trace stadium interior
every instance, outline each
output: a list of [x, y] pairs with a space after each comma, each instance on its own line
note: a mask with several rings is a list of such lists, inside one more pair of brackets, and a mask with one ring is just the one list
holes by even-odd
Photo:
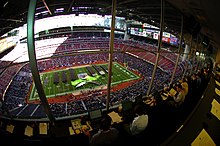
[[[112, 127], [119, 129], [120, 138], [115, 145], [137, 145], [144, 144], [152, 146], [177, 146], [186, 145], [199, 146], [208, 145], [212, 146], [220, 145], [220, 111], [220, 48], [220, 20], [217, 15], [220, 14], [220, 1], [192, 0], [109, 0], [9, 0], [1, 0], [0, 5], [0, 144], [15, 145], [46, 144], [89, 145], [90, 136], [96, 133], [99, 129], [99, 124], [102, 117], [107, 114], [112, 117]], [[147, 128], [137, 136], [130, 136], [124, 129], [124, 124], [130, 123], [135, 116], [134, 109], [135, 105], [141, 105], [150, 118]], [[180, 84], [184, 94], [184, 99], [179, 103], [173, 100], [174, 96], [180, 92], [176, 87]]]

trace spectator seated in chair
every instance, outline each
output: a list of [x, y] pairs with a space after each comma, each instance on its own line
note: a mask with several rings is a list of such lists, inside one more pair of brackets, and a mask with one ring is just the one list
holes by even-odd
[[134, 108], [134, 110], [136, 117], [134, 117], [133, 121], [128, 125], [124, 125], [125, 130], [126, 130], [129, 135], [133, 135], [134, 136], [139, 134], [143, 132], [146, 128], [148, 124], [148, 116], [145, 112], [142, 106], [140, 105], [136, 105]]
[[112, 120], [110, 116], [107, 115], [106, 114], [100, 122], [100, 130], [91, 137], [90, 142], [90, 146], [105, 146], [110, 145], [108, 146], [115, 144], [117, 141], [119, 137], [119, 131], [115, 128], [111, 127], [111, 124]]
[[173, 95], [169, 94], [173, 99], [174, 100], [170, 100], [169, 103], [171, 105], [176, 106], [174, 107], [179, 107], [184, 102], [185, 98], [185, 94], [181, 84], [176, 84], [175, 88], [176, 87], [177, 94]]

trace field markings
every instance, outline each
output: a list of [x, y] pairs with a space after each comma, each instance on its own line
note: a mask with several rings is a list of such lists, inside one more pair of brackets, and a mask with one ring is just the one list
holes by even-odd
[[[68, 76], [68, 81], [66, 84], [60, 81], [57, 87], [53, 82], [54, 72], [60, 72], [64, 70], [57, 70], [55, 71], [49, 72], [45, 74], [42, 74], [41, 78], [43, 82], [48, 77], [49, 77], [49, 81], [48, 85], [45, 85], [44, 87], [46, 95], [47, 98], [54, 97], [54, 96], [70, 94], [70, 93], [74, 94], [75, 92], [79, 92], [78, 94], [80, 94], [79, 90], [80, 91], [83, 91], [89, 89], [97, 89], [107, 84], [108, 78], [107, 74], [104, 76], [100, 77], [97, 81], [101, 83], [101, 85], [97, 86], [91, 84], [87, 84], [84, 86], [77, 89], [75, 89], [70, 83], [71, 81]], [[112, 73], [113, 73], [112, 77], [112, 82], [111, 84], [113, 85], [129, 81], [140, 78], [135, 74], [132, 71], [128, 70], [121, 65], [117, 63], [114, 63], [114, 67], [112, 69]], [[85, 73], [89, 74], [88, 73], [88, 71], [85, 67], [90, 65], [84, 65], [86, 66], [81, 66], [74, 68], [76, 74]], [[59, 82], [61, 78], [60, 74], [59, 73]], [[35, 89], [36, 93], [38, 92]], [[106, 64], [102, 64], [105, 65], [106, 67]], [[67, 67], [66, 72], [68, 69]]]

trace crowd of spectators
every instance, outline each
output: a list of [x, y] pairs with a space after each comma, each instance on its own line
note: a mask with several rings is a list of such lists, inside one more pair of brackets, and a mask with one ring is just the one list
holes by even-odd
[[[144, 78], [138, 82], [118, 91], [112, 92], [110, 96], [110, 105], [111, 107], [119, 105], [123, 100], [134, 100], [138, 96], [142, 95], [142, 96], [146, 95], [154, 66], [152, 62], [143, 57], [143, 53], [135, 54], [134, 50], [139, 49], [155, 51], [156, 50], [156, 46], [133, 40], [129, 40], [125, 41], [120, 38], [116, 38], [114, 46], [115, 49], [120, 51], [113, 54], [114, 61], [121, 63], [126, 63], [128, 68], [141, 74]], [[37, 65], [40, 72], [50, 71], [59, 68], [63, 68], [100, 62], [106, 62], [108, 59], [108, 53], [102, 52], [94, 54], [90, 54], [66, 55], [73, 51], [92, 50], [98, 49], [103, 50], [107, 50], [109, 46], [109, 37], [87, 37], [83, 36], [71, 36], [63, 43], [59, 45], [59, 46], [53, 54], [52, 57], [38, 62]], [[8, 68], [1, 74], [1, 92], [7, 91], [4, 97], [4, 102], [13, 116], [20, 116], [25, 113], [30, 115], [24, 115], [27, 116], [38, 117], [45, 116], [45, 114], [42, 110], [42, 106], [27, 102], [27, 97], [29, 96], [32, 83], [32, 76], [29, 64], [21, 64], [17, 66], [11, 66], [14, 68]], [[89, 96], [80, 100], [71, 100], [70, 102], [54, 103], [50, 103], [50, 108], [54, 115], [58, 117], [63, 116], [68, 116], [86, 112], [95, 108], [104, 108], [106, 101], [106, 95], [93, 93]], [[158, 68], [156, 72], [152, 89], [152, 92], [163, 89], [163, 85], [170, 80], [171, 77], [169, 73], [165, 70]], [[44, 46], [40, 48], [36, 48], [36, 50], [45, 50], [49, 46]], [[179, 80], [179, 75], [175, 76], [175, 80]], [[62, 57], [57, 57], [57, 55], [65, 55]], [[162, 56], [167, 57], [162, 52]], [[169, 56], [170, 59], [175, 58]], [[32, 111], [26, 111], [32, 109]], [[161, 64], [163, 68], [163, 64]]]

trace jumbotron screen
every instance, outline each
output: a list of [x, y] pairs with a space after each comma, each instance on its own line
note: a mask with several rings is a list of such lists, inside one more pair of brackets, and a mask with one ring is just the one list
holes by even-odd
[[[129, 28], [128, 29], [128, 33], [131, 33], [129, 34], [134, 35], [146, 37], [153, 39], [158, 40], [160, 32], [161, 31], [155, 30], [157, 29], [147, 28], [135, 27], [131, 27]], [[178, 45], [178, 38], [175, 36], [167, 32], [163, 32], [163, 34], [162, 41], [168, 43], [170, 43], [172, 45]]]

